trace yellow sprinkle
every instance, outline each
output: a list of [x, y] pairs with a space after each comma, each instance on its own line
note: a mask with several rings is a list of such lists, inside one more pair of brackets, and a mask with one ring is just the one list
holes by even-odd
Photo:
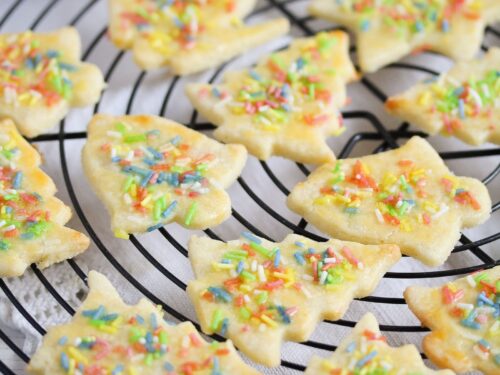
[[212, 262], [212, 265], [213, 269], [218, 270], [223, 270], [234, 269], [236, 266], [233, 264], [229, 264], [216, 262]]
[[440, 207], [436, 204], [430, 201], [427, 200], [423, 202], [423, 206], [424, 210], [428, 211], [429, 212], [434, 213], [438, 212], [439, 208]]
[[151, 203], [152, 197], [152, 196], [153, 195], [149, 194], [141, 201], [141, 206], [145, 207], [147, 206], [150, 201]]
[[114, 327], [110, 325], [101, 325], [97, 327], [98, 329], [99, 330], [106, 333], [115, 334], [117, 332], [118, 328], [119, 327]]
[[345, 132], [347, 127], [343, 126], [339, 128], [332, 133], [332, 136], [338, 136]]
[[246, 284], [242, 284], [241, 286], [240, 284], [239, 290], [240, 290], [244, 292], [248, 293], [252, 291], [252, 287], [250, 285]]
[[77, 362], [81, 363], [86, 366], [89, 362], [85, 356], [79, 352], [76, 348], [72, 347], [68, 347], [68, 352], [69, 356], [75, 360]]
[[139, 373], [134, 367], [130, 366], [129, 368], [128, 366], [128, 375], [139, 375]]
[[287, 280], [289, 279], [289, 275], [284, 273], [275, 271], [274, 273], [273, 271], [273, 276], [274, 276], [281, 279]]
[[429, 91], [425, 91], [419, 96], [418, 100], [418, 104], [423, 107], [427, 107], [431, 99], [431, 94]]
[[325, 205], [333, 203], [333, 201], [334, 201], [332, 196], [323, 196], [316, 198], [313, 202], [314, 204], [321, 205]]
[[397, 180], [396, 176], [390, 173], [386, 173], [383, 178], [382, 183], [382, 187], [384, 190], [386, 189], [395, 183]]
[[278, 326], [278, 324], [274, 320], [270, 318], [266, 315], [262, 314], [264, 315], [261, 315], [260, 319], [269, 326], [274, 328]]
[[76, 367], [76, 361], [70, 357], [69, 362], [68, 374], [72, 375], [72, 373], [73, 375]]
[[412, 227], [408, 220], [406, 219], [401, 219], [400, 224], [400, 228], [405, 232], [410, 232], [412, 231]]
[[118, 229], [114, 231], [114, 236], [117, 238], [125, 239], [128, 240], [129, 238], [129, 234], [127, 232], [122, 229]]

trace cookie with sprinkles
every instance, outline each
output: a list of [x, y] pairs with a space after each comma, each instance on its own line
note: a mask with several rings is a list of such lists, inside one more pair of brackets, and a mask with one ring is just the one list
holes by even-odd
[[241, 145], [224, 145], [182, 125], [160, 117], [144, 115], [122, 116], [98, 115], [94, 116], [88, 127], [88, 139], [83, 151], [83, 162], [84, 170], [95, 191], [109, 211], [115, 235], [120, 238], [128, 238], [128, 233], [150, 232], [172, 221], [192, 229], [204, 229], [218, 225], [229, 217], [231, 212], [230, 196], [224, 190], [236, 180], [244, 166], [247, 155], [245, 148]]
[[302, 236], [290, 234], [280, 243], [274, 243], [245, 232], [240, 239], [225, 243], [205, 237], [191, 237], [189, 244], [189, 256], [196, 278], [188, 283], [187, 291], [193, 303], [203, 331], [208, 334], [217, 333], [232, 339], [238, 349], [253, 360], [268, 366], [277, 366], [280, 362], [280, 352], [283, 341], [288, 340], [299, 342], [306, 341], [322, 319], [337, 320], [344, 315], [353, 299], [367, 296], [374, 290], [384, 275], [402, 256], [396, 245], [365, 245], [332, 239], [327, 242], [316, 242]]
[[173, 73], [180, 75], [195, 73], [218, 65], [250, 49], [287, 33], [290, 25], [286, 19], [281, 18], [249, 26], [244, 25], [242, 19], [250, 13], [256, 4], [255, 0], [109, 0], [110, 14], [109, 36], [118, 48], [132, 49], [134, 60], [142, 69], [151, 69], [168, 66]]
[[388, 112], [402, 119], [411, 123], [432, 135], [440, 132], [445, 135], [454, 136], [472, 145], [480, 145], [488, 141], [493, 143], [500, 144], [500, 126], [497, 121], [500, 117], [500, 48], [492, 48], [485, 56], [474, 61], [458, 63], [448, 72], [435, 79], [427, 80], [416, 85], [405, 92], [389, 98], [385, 105]]
[[341, 134], [344, 129], [341, 114], [338, 109], [346, 103], [346, 83], [356, 78], [356, 73], [348, 54], [348, 36], [343, 32], [321, 32], [314, 37], [295, 39], [286, 50], [274, 53], [262, 59], [255, 68], [228, 73], [220, 85], [193, 84], [187, 85], [187, 94], [195, 108], [218, 127], [213, 134], [220, 141], [243, 143], [250, 153], [262, 160], [266, 160], [272, 155], [277, 155], [301, 162], [318, 164], [334, 160], [335, 155], [326, 142], [327, 137]]
[[364, 72], [373, 72], [412, 53], [424, 50], [431, 50], [447, 56], [457, 61], [471, 60], [479, 50], [486, 25], [500, 20], [500, 2], [496, 0], [435, 0], [413, 1], [373, 0], [313, 0], [309, 8], [310, 12], [317, 17], [332, 21], [348, 28], [355, 33], [359, 65]]
[[367, 312], [356, 325], [349, 336], [344, 339], [330, 358], [326, 359], [315, 356], [310, 362], [305, 372], [306, 375], [334, 375], [367, 374], [381, 374], [394, 375], [398, 374], [417, 375], [454, 375], [452, 370], [434, 370], [426, 367], [416, 347], [410, 344], [399, 347], [392, 347], [388, 345], [386, 337], [381, 334], [378, 323], [374, 315]]
[[230, 374], [256, 375], [260, 373], [246, 365], [238, 355], [231, 342], [206, 342], [189, 321], [176, 325], [165, 321], [161, 307], [155, 305], [148, 300], [142, 299], [135, 305], [126, 305], [105, 275], [90, 270], [88, 282], [90, 290], [87, 297], [70, 322], [50, 328], [44, 337], [42, 345], [33, 356], [28, 367], [28, 373], [36, 375], [89, 374], [128, 374], [132, 375], [147, 374], [189, 375]]
[[53, 32], [43, 33], [37, 33], [29, 31], [17, 34], [0, 34], [0, 116], [10, 118], [14, 120], [20, 132], [26, 137], [34, 137], [50, 130], [64, 118], [71, 107], [78, 107], [87, 106], [95, 103], [99, 100], [100, 94], [105, 85], [103, 77], [98, 67], [92, 64], [81, 62], [81, 41], [76, 28], [66, 27]]
[[400, 247], [402, 253], [413, 257], [430, 266], [438, 266], [445, 262], [459, 238], [461, 229], [475, 226], [486, 221], [490, 215], [491, 200], [486, 186], [477, 179], [455, 176], [428, 142], [421, 137], [413, 137], [405, 145], [393, 150], [363, 157], [347, 159], [323, 165], [308, 176], [307, 180], [296, 185], [287, 199], [288, 207], [327, 234], [341, 239], [374, 244], [393, 243]]
[[430, 287], [412, 286], [407, 288], [404, 294], [405, 300], [412, 311], [424, 325], [433, 331], [423, 339], [423, 348], [425, 353], [436, 365], [462, 373], [476, 370], [488, 375], [500, 374], [500, 266], [486, 270], [477, 272], [438, 287]]
[[63, 226], [69, 221], [71, 214], [70, 208], [54, 196], [56, 188], [52, 180], [39, 167], [41, 163], [41, 158], [39, 154], [18, 132], [13, 122], [9, 119], [0, 120], [0, 277], [10, 277], [22, 275], [28, 266], [34, 263], [40, 268], [45, 268], [55, 263], [74, 257], [88, 248], [89, 244], [89, 239], [81, 233]]

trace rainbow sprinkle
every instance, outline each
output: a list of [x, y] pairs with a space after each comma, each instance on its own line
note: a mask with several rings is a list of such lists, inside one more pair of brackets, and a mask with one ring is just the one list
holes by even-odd
[[[193, 374], [199, 371], [205, 371], [215, 374], [222, 374], [220, 360], [231, 352], [220, 343], [205, 344], [196, 333], [185, 334], [178, 339], [176, 334], [158, 318], [155, 312], [146, 317], [139, 314], [123, 314], [108, 311], [105, 306], [100, 305], [95, 308], [83, 311], [77, 319], [83, 319], [88, 335], [74, 337], [62, 336], [58, 339], [57, 343], [60, 348], [59, 361], [60, 368], [67, 374], [77, 374], [94, 375], [109, 374], [113, 375], [124, 374], [139, 375], [148, 368], [155, 373], [168, 375], [179, 374]], [[155, 372], [161, 367], [163, 371]]]
[[481, 360], [488, 361], [493, 361], [496, 365], [500, 367], [498, 352], [493, 350], [498, 342], [496, 338], [500, 333], [500, 293], [498, 287], [500, 287], [500, 278], [491, 281], [487, 271], [473, 274], [466, 277], [467, 284], [471, 287], [467, 291], [456, 287], [452, 282], [441, 287], [442, 303], [448, 308], [449, 316], [463, 327], [473, 331], [478, 335], [483, 337], [475, 341], [471, 349]]
[[[295, 243], [289, 254], [283, 254], [283, 250], [278, 248], [267, 248], [260, 240], [250, 233], [244, 232], [239, 246], [224, 253], [220, 260], [212, 263], [213, 269], [217, 272], [223, 272], [228, 275], [220, 284], [208, 286], [201, 294], [201, 298], [219, 306], [214, 310], [210, 326], [211, 331], [225, 334], [233, 322], [225, 312], [229, 306], [232, 310], [243, 333], [256, 330], [261, 332], [291, 323], [295, 314], [299, 311], [299, 306], [289, 306], [274, 302], [282, 292], [291, 291], [307, 299], [313, 296], [305, 284], [323, 286], [327, 291], [341, 288], [344, 282], [354, 280], [358, 272], [363, 269], [363, 263], [358, 260], [347, 247], [336, 249], [329, 247], [321, 252], [300, 242]], [[294, 259], [296, 264], [289, 264], [290, 259]]]
[[444, 77], [439, 79], [420, 94], [418, 98], [418, 104], [432, 113], [439, 113], [443, 124], [445, 133], [450, 135], [465, 125], [468, 119], [482, 118], [491, 121], [492, 125], [490, 128], [494, 130], [494, 109], [500, 106], [498, 99], [500, 95], [500, 70], [490, 70], [483, 75], [480, 79], [471, 78], [463, 82], [457, 82], [449, 77]]
[[459, 14], [469, 19], [478, 19], [481, 15], [480, 13], [482, 6], [480, 1], [444, 1], [440, 0], [418, 1], [370, 0], [337, 0], [336, 2], [341, 6], [341, 10], [345, 12], [352, 12], [361, 17], [358, 28], [364, 32], [369, 32], [375, 27], [384, 27], [402, 38], [412, 37], [430, 31], [437, 32], [448, 33], [452, 27], [452, 18]]
[[162, 53], [167, 54], [173, 53], [173, 45], [184, 50], [190, 50], [199, 44], [200, 37], [217, 22], [214, 18], [221, 14], [227, 17], [233, 17], [235, 6], [234, 0], [212, 0], [208, 1], [194, 0], [161, 0], [147, 1], [139, 0], [132, 11], [125, 11], [120, 14], [120, 26], [123, 31], [132, 28], [146, 37], [152, 47]]
[[24, 240], [28, 241], [38, 238], [43, 235], [49, 230], [51, 225], [50, 218], [50, 212], [43, 208], [43, 199], [38, 193], [26, 191], [24, 184], [24, 175], [22, 171], [17, 168], [17, 163], [23, 156], [21, 151], [16, 142], [16, 134], [12, 133], [0, 133], [0, 252], [5, 252], [12, 248], [15, 242], [19, 240]]
[[342, 126], [341, 114], [335, 109], [333, 101], [333, 93], [330, 87], [332, 79], [336, 76], [335, 70], [331, 68], [332, 57], [335, 53], [335, 46], [338, 42], [336, 34], [323, 32], [316, 35], [309, 44], [303, 46], [298, 57], [289, 58], [290, 51], [279, 52], [272, 55], [262, 64], [251, 70], [246, 71], [243, 78], [238, 78], [238, 85], [230, 90], [220, 90], [214, 87], [209, 93], [206, 88], [202, 88], [198, 94], [202, 97], [209, 95], [219, 101], [218, 105], [225, 105], [232, 114], [238, 116], [250, 116], [254, 124], [262, 129], [274, 132], [292, 121], [297, 121], [306, 126], [319, 126], [337, 119]]
[[[135, 212], [149, 216], [154, 223], [147, 231], [152, 231], [160, 227], [171, 218], [178, 206], [180, 197], [186, 198], [192, 202], [184, 220], [185, 225], [189, 226], [194, 219], [198, 208], [196, 198], [209, 192], [211, 188], [208, 180], [205, 176], [210, 164], [216, 157], [212, 154], [208, 153], [195, 158], [191, 156], [191, 145], [184, 142], [180, 136], [175, 136], [166, 142], [160, 138], [160, 131], [154, 130], [138, 133], [131, 132], [131, 125], [120, 122], [115, 125], [115, 130], [110, 130], [107, 134], [113, 140], [102, 145], [100, 150], [108, 155], [113, 165], [117, 166], [124, 175], [123, 189], [121, 193], [125, 204]], [[126, 238], [128, 234], [117, 231], [116, 236], [122, 238]]]
[[458, 178], [451, 175], [442, 177], [440, 181], [442, 188], [449, 198], [437, 203], [426, 190], [429, 177], [428, 170], [417, 166], [412, 160], [402, 159], [397, 162], [398, 173], [387, 172], [379, 182], [374, 178], [367, 167], [361, 160], [357, 160], [351, 168], [345, 168], [342, 161], [337, 161], [332, 171], [332, 177], [325, 186], [320, 189], [320, 195], [313, 203], [319, 205], [332, 204], [341, 208], [345, 214], [352, 215], [364, 212], [362, 203], [369, 199], [374, 200], [376, 204], [373, 213], [378, 222], [398, 227], [403, 231], [409, 232], [413, 230], [414, 225], [429, 225], [448, 211], [450, 200], [462, 205], [469, 206], [476, 210], [482, 208], [470, 192], [459, 186]]
[[34, 33], [28, 31], [18, 35], [13, 35], [0, 39], [0, 95], [7, 104], [14, 106], [27, 106], [42, 105], [50, 107], [55, 105], [64, 100], [70, 100], [73, 92], [73, 84], [69, 74], [77, 70], [76, 66], [64, 62], [64, 56], [60, 50], [45, 50], [40, 47], [40, 41]]

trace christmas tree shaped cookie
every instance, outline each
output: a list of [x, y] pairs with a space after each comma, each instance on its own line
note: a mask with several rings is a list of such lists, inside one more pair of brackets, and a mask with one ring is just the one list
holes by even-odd
[[250, 26], [243, 25], [242, 18], [249, 14], [255, 6], [255, 0], [212, 0], [208, 1], [189, 0], [109, 0], [110, 16], [109, 35], [117, 48], [132, 49], [135, 61], [142, 69], [152, 69], [167, 65], [176, 74], [183, 75], [198, 72], [218, 65], [245, 51], [288, 32], [289, 24], [286, 19], [278, 19]]
[[415, 51], [426, 49], [438, 52], [458, 61], [471, 60], [479, 49], [486, 25], [500, 19], [500, 3], [496, 0], [427, 0], [423, 1], [363, 0], [313, 0], [309, 10], [314, 15], [344, 25], [356, 34], [359, 63], [364, 72], [373, 72]]
[[41, 163], [41, 158], [37, 151], [19, 134], [14, 124], [10, 119], [0, 120], [0, 277], [21, 276], [30, 264], [35, 263], [41, 268], [45, 268], [53, 264], [73, 257], [87, 249], [89, 245], [89, 239], [81, 233], [63, 226], [71, 217], [71, 210], [54, 196], [56, 188], [52, 180], [38, 167]]
[[189, 321], [175, 326], [164, 321], [161, 309], [145, 299], [141, 299], [137, 305], [126, 305], [106, 277], [92, 270], [89, 274], [89, 294], [83, 304], [69, 323], [50, 328], [43, 340], [42, 345], [31, 359], [28, 368], [28, 373], [36, 375], [83, 374], [159, 374], [198, 374], [202, 375], [229, 374], [257, 375], [259, 373], [247, 365], [239, 358], [231, 342], [219, 343], [206, 343]]
[[322, 163], [336, 159], [325, 140], [328, 136], [337, 135], [343, 131], [342, 120], [338, 107], [344, 105], [346, 100], [345, 84], [357, 76], [348, 54], [348, 36], [342, 32], [319, 33], [313, 37], [294, 40], [288, 49], [273, 54], [260, 61], [255, 68], [226, 74], [223, 83], [219, 85], [191, 84], [187, 86], [187, 94], [196, 109], [218, 127], [213, 134], [216, 138], [225, 142], [237, 142], [245, 145], [251, 154], [263, 160], [273, 155], [279, 155], [304, 163]]
[[427, 356], [440, 367], [449, 368], [459, 373], [463, 373], [476, 370], [488, 375], [500, 374], [500, 266], [491, 269], [478, 272], [436, 288], [414, 286], [407, 288], [404, 295], [409, 307], [424, 325], [432, 330], [432, 333], [426, 336], [423, 341], [423, 347]]
[[332, 356], [328, 359], [313, 357], [306, 370], [305, 374], [312, 375], [371, 374], [381, 374], [394, 375], [398, 374], [413, 375], [453, 375], [453, 371], [447, 370], [436, 371], [426, 367], [415, 345], [405, 345], [397, 348], [389, 346], [385, 337], [381, 335], [377, 320], [371, 313], [367, 313], [357, 324], [350, 335], [344, 339]]
[[299, 183], [288, 197], [288, 206], [318, 228], [331, 236], [363, 243], [394, 243], [401, 248], [402, 253], [416, 258], [428, 265], [435, 266], [445, 263], [460, 235], [460, 229], [477, 225], [485, 221], [490, 215], [491, 201], [487, 189], [478, 179], [455, 176], [447, 167], [431, 145], [421, 138], [413, 137], [403, 147], [374, 155], [343, 160], [323, 165], [312, 173], [305, 182]]
[[387, 270], [399, 260], [401, 255], [397, 246], [393, 245], [370, 246], [336, 240], [321, 243], [296, 235], [289, 235], [280, 243], [273, 243], [244, 232], [241, 239], [225, 243], [207, 238], [192, 237], [189, 244], [189, 256], [196, 278], [188, 284], [188, 293], [194, 305], [203, 331], [208, 334], [217, 333], [232, 339], [237, 347], [254, 361], [270, 366], [277, 366], [280, 362], [280, 350], [283, 340], [306, 341], [319, 322], [324, 319], [336, 320], [342, 318], [354, 297], [365, 297], [373, 291]]
[[199, 133], [174, 122], [160, 117], [141, 115], [115, 117], [103, 114], [94, 116], [88, 128], [88, 139], [83, 151], [83, 164], [86, 175], [111, 215], [112, 227], [117, 237], [128, 238], [127, 233], [139, 233], [154, 230], [173, 220], [188, 228], [201, 229], [217, 225], [229, 217], [231, 210], [231, 203], [228, 195], [223, 189], [228, 187], [239, 175], [246, 161], [246, 149], [240, 145], [223, 145]]
[[46, 132], [52, 128], [65, 117], [71, 107], [77, 107], [90, 105], [98, 101], [104, 85], [103, 76], [96, 65], [81, 62], [81, 45], [80, 38], [76, 29], [69, 27], [52, 32], [46, 33], [36, 33], [28, 31], [18, 34], [0, 34], [0, 116], [10, 118], [14, 120], [20, 132], [27, 137], [33, 137]]
[[493, 48], [482, 58], [474, 61], [457, 63], [448, 73], [443, 74], [437, 79], [423, 82], [399, 95], [389, 98], [386, 104], [386, 109], [392, 114], [415, 125], [432, 135], [441, 132], [446, 135], [453, 135], [472, 145], [479, 145], [488, 141], [500, 144], [500, 126], [497, 121], [500, 117], [500, 48]]

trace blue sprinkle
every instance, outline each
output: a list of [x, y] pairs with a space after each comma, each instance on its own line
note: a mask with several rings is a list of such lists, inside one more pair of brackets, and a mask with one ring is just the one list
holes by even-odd
[[465, 118], [465, 105], [463, 99], [459, 99], [458, 104], [458, 109], [460, 118], [463, 119]]
[[113, 321], [117, 319], [118, 318], [118, 314], [116, 313], [110, 313], [112, 314], [108, 314], [103, 317], [102, 318], [103, 321]]
[[59, 62], [59, 67], [63, 70], [65, 70], [70, 72], [74, 72], [78, 70], [76, 66], [67, 63], [61, 62]]
[[220, 263], [225, 264], [231, 264], [232, 262], [228, 259], [222, 259]]
[[498, 354], [494, 356], [494, 361], [497, 366], [500, 366], [500, 354]]
[[60, 345], [64, 345], [68, 342], [68, 338], [67, 336], [63, 336], [58, 340], [58, 344]]
[[220, 97], [220, 93], [218, 89], [215, 87], [213, 87], [211, 91], [213, 96], [214, 96], [218, 98]]
[[480, 329], [480, 324], [474, 321], [470, 321], [466, 319], [460, 321], [461, 325], [469, 328], [477, 330]]
[[253, 70], [252, 69], [249, 73], [251, 77], [255, 80], [260, 82], [262, 79], [258, 73]]
[[229, 322], [228, 318], [224, 318], [221, 325], [220, 332], [221, 335], [225, 336], [227, 332], [229, 324]]
[[454, 90], [453, 94], [458, 97], [464, 92], [464, 88], [462, 87], [458, 87], [458, 88]]
[[297, 69], [300, 70], [305, 66], [305, 60], [301, 57], [296, 60]]
[[30, 232], [24, 232], [26, 233], [22, 233], [20, 237], [25, 240], [29, 240], [34, 238], [34, 233]]
[[18, 171], [14, 176], [12, 184], [13, 189], [17, 189], [21, 188], [23, 176], [23, 173], [20, 171]]
[[350, 343], [346, 348], [346, 352], [350, 353], [354, 351], [356, 347], [356, 342], [354, 341]]
[[377, 351], [372, 351], [364, 357], [359, 360], [356, 364], [357, 369], [362, 367], [377, 355]]
[[13, 209], [12, 207], [8, 206], [6, 206], [5, 210], [7, 214], [8, 214], [12, 213]]
[[116, 365], [112, 372], [112, 375], [117, 375], [123, 372], [124, 370], [124, 366], [122, 364], [118, 364], [117, 367]]
[[258, 244], [261, 244], [262, 241], [251, 233], [249, 232], [242, 232], [241, 236], [252, 242], [254, 242]]
[[145, 176], [149, 175], [150, 171], [146, 169], [137, 167], [135, 166], [125, 166], [123, 169], [123, 171], [129, 173], [133, 173], [141, 176]]
[[49, 58], [55, 58], [59, 57], [60, 53], [58, 51], [54, 50], [49, 50], [46, 52], [46, 56]]
[[244, 267], [244, 265], [243, 261], [239, 261], [239, 262], [236, 269], [237, 274], [239, 274], [243, 271]]
[[360, 25], [362, 31], [366, 32], [367, 31], [370, 29], [370, 21], [368, 20], [363, 20]]
[[29, 58], [25, 60], [25, 67], [29, 69], [34, 70], [35, 68], [35, 64], [33, 60], [34, 59]]
[[122, 160], [119, 156], [115, 156], [111, 158], [111, 160], [113, 163], [117, 163], [121, 161]]
[[161, 216], [164, 218], [167, 218], [175, 209], [178, 203], [177, 201], [172, 201], [162, 214]]
[[416, 21], [415, 26], [416, 31], [418, 32], [422, 32], [424, 30], [424, 26], [422, 22], [420, 21]]
[[478, 342], [478, 344], [482, 346], [483, 348], [487, 349], [491, 348], [491, 347], [490, 343], [483, 338], [481, 338]]
[[219, 359], [216, 355], [213, 359], [213, 370], [215, 371], [219, 371], [220, 367]]
[[443, 32], [448, 32], [449, 30], [449, 24], [448, 20], [445, 19], [442, 21], [441, 28]]
[[276, 249], [275, 253], [274, 262], [274, 267], [277, 268], [278, 268], [280, 263], [281, 253], [280, 249]]
[[149, 181], [152, 177], [154, 174], [154, 172], [149, 170], [148, 175], [144, 176], [142, 181], [141, 184], [142, 187], [146, 187], [148, 185]]
[[156, 230], [160, 228], [165, 224], [162, 223], [158, 223], [154, 225], [147, 228], [147, 232], [151, 232]]
[[143, 162], [149, 166], [152, 166], [157, 164], [157, 162], [149, 158], [145, 157], [144, 159], [143, 157]]
[[217, 300], [222, 301], [227, 303], [231, 302], [233, 298], [232, 297], [225, 289], [216, 287], [209, 287], [208, 290], [211, 294], [212, 293]]
[[286, 312], [285, 308], [282, 306], [277, 306], [278, 313], [279, 313], [282, 320], [285, 324], [290, 324], [291, 322], [291, 320], [289, 316]]
[[495, 304], [491, 299], [487, 298], [484, 292], [483, 292], [478, 295], [478, 302], [481, 301], [485, 304], [486, 304], [493, 307], [495, 306]]
[[162, 154], [156, 150], [152, 147], [148, 146], [147, 149], [154, 157], [154, 158], [158, 160], [162, 160], [164, 159], [163, 154]]
[[297, 241], [296, 240], [295, 245], [302, 248], [305, 248], [305, 244], [299, 241]]
[[62, 352], [60, 358], [60, 362], [62, 367], [67, 371], [69, 368], [69, 359], [66, 353]]
[[153, 313], [151, 313], [150, 318], [150, 323], [153, 330], [156, 330], [158, 326], [157, 319], [156, 315]]
[[143, 317], [141, 315], [137, 314], [135, 317], [136, 321], [140, 324], [141, 324], [141, 325], [145, 323], [145, 321]]
[[346, 207], [345, 209], [344, 207], [344, 212], [350, 214], [355, 214], [359, 212], [359, 208], [355, 207]]
[[308, 253], [310, 254], [314, 254], [316, 252], [314, 248], [308, 248]]
[[153, 343], [153, 334], [152, 336], [151, 332], [148, 331], [146, 334], [145, 339], [147, 343]]
[[173, 372], [175, 368], [174, 367], [170, 362], [165, 362], [163, 366], [165, 370], [171, 372], [172, 370]]
[[298, 252], [294, 253], [294, 256], [298, 264], [299, 263], [300, 265], [304, 265], [305, 264], [305, 260], [301, 252]]

